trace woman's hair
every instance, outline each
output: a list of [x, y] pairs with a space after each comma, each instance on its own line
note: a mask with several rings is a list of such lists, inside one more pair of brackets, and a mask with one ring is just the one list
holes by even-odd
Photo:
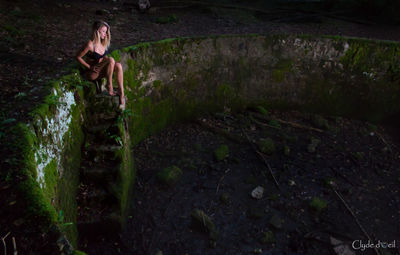
[[[110, 45], [111, 38], [110, 27], [105, 21], [98, 20], [93, 23], [92, 32], [92, 40], [94, 44], [100, 43], [105, 47], [106, 51]], [[100, 35], [98, 31], [103, 26], [107, 27], [107, 32], [106, 36], [104, 40], [101, 40]]]

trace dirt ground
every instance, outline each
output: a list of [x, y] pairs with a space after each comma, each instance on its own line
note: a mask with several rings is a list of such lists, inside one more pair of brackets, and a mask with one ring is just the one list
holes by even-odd
[[[262, 12], [248, 11], [242, 9], [213, 6], [195, 6], [184, 4], [166, 4], [161, 1], [152, 1], [154, 7], [147, 13], [140, 13], [136, 8], [135, 1], [84, 1], [80, 0], [64, 1], [39, 0], [35, 1], [12, 0], [1, 0], [0, 5], [0, 121], [0, 152], [2, 156], [0, 179], [0, 199], [3, 203], [0, 213], [0, 234], [2, 238], [9, 232], [16, 236], [22, 250], [32, 249], [30, 240], [34, 240], [34, 248], [46, 247], [46, 236], [35, 236], [34, 226], [27, 227], [21, 221], [24, 204], [14, 202], [18, 200], [18, 195], [13, 192], [13, 185], [19, 181], [18, 176], [13, 176], [15, 182], [11, 186], [4, 182], [9, 176], [5, 170], [12, 169], [14, 161], [18, 160], [19, 152], [8, 146], [13, 140], [13, 135], [7, 131], [19, 121], [25, 122], [29, 121], [29, 111], [47, 95], [46, 83], [64, 74], [63, 68], [75, 64], [74, 56], [77, 50], [88, 40], [92, 21], [102, 18], [112, 26], [112, 49], [128, 46], [139, 42], [152, 41], [173, 37], [224, 34], [260, 33], [265, 34], [306, 34], [339, 35], [400, 41], [400, 31], [398, 26], [381, 25], [371, 24], [368, 19], [347, 21], [351, 15], [347, 14], [345, 19], [332, 16], [305, 15], [300, 9], [267, 9]], [[158, 18], [176, 16], [175, 21], [161, 24]], [[249, 3], [245, 8], [252, 8]]]
[[[195, 122], [179, 124], [145, 140], [134, 149], [135, 161], [138, 170], [133, 207], [129, 217], [126, 230], [114, 240], [91, 243], [81, 248], [91, 254], [162, 254], [217, 254], [349, 254], [334, 251], [335, 239], [344, 244], [340, 248], [349, 249], [355, 240], [367, 241], [366, 232], [373, 241], [392, 242], [399, 238], [400, 226], [398, 218], [400, 211], [399, 189], [400, 185], [400, 151], [383, 129], [364, 122], [333, 117], [327, 118], [295, 112], [272, 112], [266, 117], [248, 111], [233, 115], [219, 114], [205, 117]], [[183, 172], [178, 182], [167, 185], [156, 174], [171, 166], [178, 166]], [[214, 228], [208, 227], [207, 219], [195, 219], [193, 213], [195, 209], [203, 211], [206, 217], [210, 217]], [[257, 200], [250, 194], [257, 186], [264, 187], [264, 195]], [[219, 160], [214, 152], [224, 145], [229, 149], [226, 156]], [[380, 249], [381, 254], [398, 254], [399, 249]], [[262, 144], [263, 139], [271, 139], [274, 145], [272, 150]], [[357, 254], [376, 254], [372, 248], [365, 251], [356, 250]]]

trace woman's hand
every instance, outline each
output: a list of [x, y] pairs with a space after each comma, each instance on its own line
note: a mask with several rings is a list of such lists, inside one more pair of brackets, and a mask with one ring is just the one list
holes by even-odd
[[98, 68], [100, 67], [96, 65], [92, 65], [91, 67], [90, 65], [90, 70], [96, 72], [98, 72], [100, 68]]

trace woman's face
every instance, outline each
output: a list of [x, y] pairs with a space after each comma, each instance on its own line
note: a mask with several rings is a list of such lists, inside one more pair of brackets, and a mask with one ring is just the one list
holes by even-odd
[[107, 27], [105, 26], [103, 26], [99, 28], [98, 31], [100, 35], [100, 37], [102, 40], [106, 38], [107, 32]]

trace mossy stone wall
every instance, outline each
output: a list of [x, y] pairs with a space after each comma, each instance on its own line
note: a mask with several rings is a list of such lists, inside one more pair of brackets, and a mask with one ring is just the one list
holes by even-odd
[[25, 169], [26, 180], [19, 185], [19, 190], [26, 194], [28, 206], [26, 216], [38, 219], [37, 225], [43, 225], [43, 232], [51, 225], [54, 233], [58, 232], [61, 237], [58, 241], [63, 242], [64, 252], [72, 248], [65, 244], [65, 240], [71, 246], [76, 246], [77, 236], [76, 221], [77, 211], [76, 196], [79, 183], [79, 171], [81, 156], [81, 146], [85, 137], [81, 127], [84, 120], [85, 109], [83, 87], [87, 82], [83, 81], [78, 72], [75, 71], [71, 74], [63, 77], [59, 80], [50, 84], [50, 93], [45, 99], [43, 103], [39, 105], [30, 113], [32, 120], [29, 124], [22, 124], [15, 130], [19, 135], [25, 151], [22, 156], [22, 164]]
[[[380, 121], [400, 113], [400, 43], [335, 37], [246, 35], [171, 39], [150, 43], [143, 43], [112, 52], [112, 56], [123, 63], [125, 92], [128, 98], [126, 109], [122, 114], [123, 119], [119, 124], [125, 146], [118, 156], [124, 159], [120, 169], [120, 199], [123, 222], [129, 203], [129, 191], [135, 176], [134, 165], [129, 148], [150, 135], [177, 121], [193, 118], [209, 112], [222, 111], [227, 109], [236, 110], [255, 105], [282, 109], [292, 109], [361, 118], [374, 121]], [[83, 87], [89, 83], [84, 82], [76, 70], [71, 75], [65, 76], [51, 85], [52, 91], [43, 104], [39, 105], [31, 114], [33, 120], [29, 125], [21, 124], [13, 131], [18, 139], [16, 145], [21, 151], [20, 171], [26, 177], [17, 188], [26, 196], [28, 217], [32, 216], [44, 226], [54, 225], [63, 226], [60, 217], [62, 211], [62, 221], [75, 223], [76, 219], [76, 203], [75, 196], [79, 180], [80, 150], [84, 137], [81, 126], [86, 118]], [[76, 243], [76, 225], [72, 224], [63, 230], [72, 244]]]
[[115, 58], [124, 64], [125, 88], [128, 99], [128, 108], [133, 114], [130, 123], [133, 145], [150, 134], [177, 120], [194, 117], [200, 114], [229, 108], [234, 110], [254, 105], [284, 109], [294, 109], [333, 115], [338, 115], [366, 119], [372, 121], [382, 121], [400, 112], [400, 60], [400, 45], [396, 42], [371, 41], [362, 39], [336, 37], [248, 35], [244, 36], [228, 36], [169, 39], [157, 42], [139, 44], [111, 53]]

